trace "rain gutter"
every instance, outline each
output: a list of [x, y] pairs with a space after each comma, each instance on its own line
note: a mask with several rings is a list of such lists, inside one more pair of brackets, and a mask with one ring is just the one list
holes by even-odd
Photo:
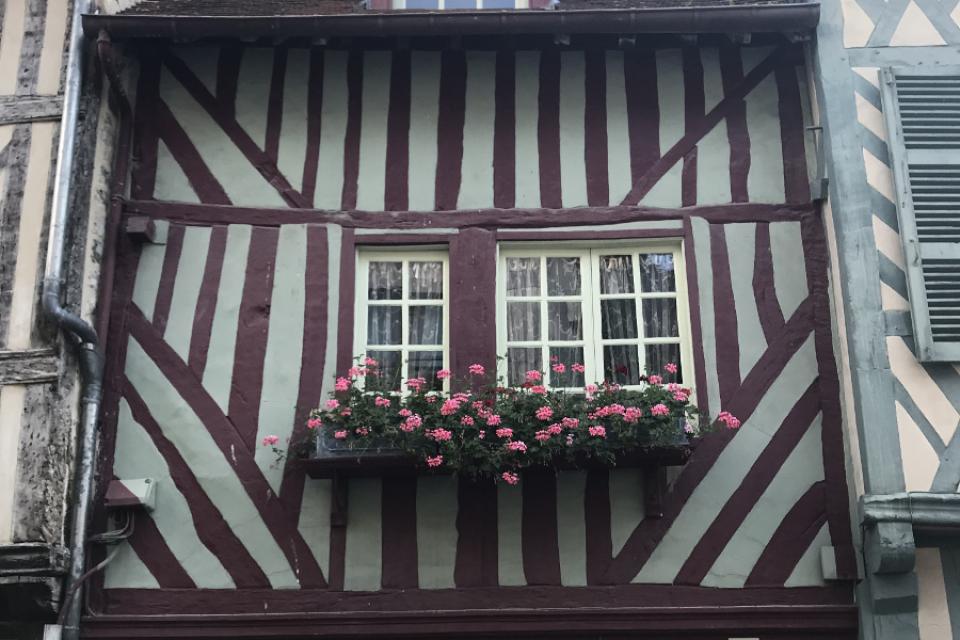
[[210, 38], [240, 38], [392, 37], [446, 35], [571, 34], [709, 34], [732, 33], [799, 33], [813, 31], [819, 22], [820, 2], [798, 2], [785, 4], [615, 9], [561, 10], [467, 11], [436, 12], [404, 11], [298, 16], [249, 16], [83, 15], [83, 28], [91, 37], [103, 29], [114, 39], [167, 38], [180, 41]]

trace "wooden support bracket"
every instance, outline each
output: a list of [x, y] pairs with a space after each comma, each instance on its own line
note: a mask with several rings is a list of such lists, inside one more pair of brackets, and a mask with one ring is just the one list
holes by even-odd
[[148, 243], [155, 243], [157, 240], [157, 230], [153, 219], [146, 216], [129, 216], [125, 222], [125, 231], [132, 241], [139, 244]]

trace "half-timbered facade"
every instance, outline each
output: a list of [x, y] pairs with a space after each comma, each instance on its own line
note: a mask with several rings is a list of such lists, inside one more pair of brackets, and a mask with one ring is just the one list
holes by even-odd
[[[220, 41], [139, 43], [133, 104], [133, 162], [123, 208], [126, 224], [153, 225], [153, 233], [121, 236], [112, 291], [101, 475], [131, 483], [150, 477], [156, 484], [156, 508], [136, 516], [136, 528], [91, 592], [90, 637], [156, 634], [150, 615], [169, 614], [190, 637], [212, 634], [234, 614], [254, 615], [244, 634], [340, 633], [345, 620], [369, 633], [546, 633], [575, 628], [588, 632], [711, 630], [718, 638], [790, 628], [842, 637], [854, 635], [852, 580], [856, 578], [822, 222], [808, 185], [815, 165], [808, 74], [802, 46], [775, 32], [745, 44], [722, 37], [572, 35], [566, 43], [549, 36], [342, 40], [269, 46]], [[501, 264], [512, 256], [556, 255], [577, 262], [587, 282], [594, 254], [670, 255], [679, 317], [676, 345], [639, 345], [653, 372], [658, 346], [679, 361], [704, 413], [732, 412], [744, 422], [740, 430], [706, 436], [686, 465], [675, 470], [659, 513], [647, 513], [639, 468], [530, 474], [517, 486], [474, 483], [445, 476], [353, 478], [345, 489], [308, 475], [295, 458], [280, 463], [260, 442], [265, 435], [302, 438], [307, 412], [331, 391], [334, 377], [371, 346], [367, 272], [371, 260], [436, 260], [447, 272], [441, 304], [446, 318], [435, 361], [458, 372], [475, 362], [492, 369], [511, 349]], [[615, 351], [585, 337], [574, 349], [598, 379]], [[293, 628], [270, 623], [272, 613], [286, 613]]]

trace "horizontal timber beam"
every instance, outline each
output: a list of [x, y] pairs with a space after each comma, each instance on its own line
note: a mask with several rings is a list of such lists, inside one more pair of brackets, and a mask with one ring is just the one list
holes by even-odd
[[0, 96], [0, 125], [8, 125], [31, 122], [54, 121], [59, 121], [62, 113], [62, 98], [58, 96]]
[[867, 524], [890, 523], [907, 523], [920, 530], [942, 530], [949, 529], [960, 530], [960, 494], [949, 493], [908, 492], [888, 495], [866, 495], [861, 500], [863, 522]]
[[443, 211], [343, 211], [283, 208], [259, 208], [137, 200], [128, 200], [123, 203], [124, 215], [140, 215], [181, 224], [204, 226], [218, 224], [249, 224], [261, 226], [277, 226], [285, 224], [334, 224], [350, 228], [414, 229], [480, 227], [489, 228], [532, 228], [562, 226], [614, 224], [639, 221], [680, 220], [690, 217], [702, 217], [712, 223], [763, 222], [798, 220], [817, 211], [814, 204], [791, 205], [783, 204], [736, 204], [668, 209], [636, 206], [584, 207], [560, 209], [478, 209]]
[[53, 349], [31, 349], [29, 350], [7, 351], [0, 351], [0, 385], [7, 384], [32, 384], [56, 381], [59, 374], [59, 359]]

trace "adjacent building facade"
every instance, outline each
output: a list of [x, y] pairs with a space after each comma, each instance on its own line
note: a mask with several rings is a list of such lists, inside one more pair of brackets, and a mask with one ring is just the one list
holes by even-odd
[[[951, 364], [951, 139], [953, 8], [931, 2], [834, 2], [628, 3], [361, 5], [317, 0], [241, 8], [214, 2], [115, 2], [86, 17], [86, 81], [66, 302], [96, 326], [105, 363], [95, 487], [81, 630], [88, 638], [442, 636], [951, 638], [958, 625], [954, 504], [960, 471], [951, 455], [960, 401]], [[548, 383], [571, 387], [606, 378], [628, 386], [674, 362], [704, 415], [732, 412], [743, 426], [700, 437], [689, 459], [661, 474], [633, 467], [527, 473], [516, 487], [431, 474], [324, 477], [295, 455], [278, 460], [262, 439], [302, 440], [307, 418], [358, 355], [372, 356], [402, 379], [480, 364], [509, 380], [554, 361], [583, 364], [582, 378], [565, 382], [548, 370]], [[34, 507], [10, 511], [10, 541], [0, 538], [0, 570], [11, 598], [42, 580], [35, 619], [52, 624], [66, 547], [68, 452], [38, 443], [34, 432], [73, 448], [77, 378], [69, 344], [48, 353], [52, 369], [41, 381], [5, 377], [0, 412], [5, 440], [10, 496], [35, 496], [38, 454], [60, 483]], [[43, 206], [30, 216], [35, 252], [20, 240], [2, 259], [18, 264], [42, 253]], [[11, 324], [42, 327], [37, 288], [22, 295], [31, 316], [10, 306]], [[60, 566], [25, 571], [21, 555], [60, 553]], [[19, 6], [7, 0], [0, 65]], [[35, 382], [52, 396], [27, 402], [21, 385]], [[55, 344], [50, 331], [8, 350]], [[55, 528], [27, 530], [28, 514], [56, 522]], [[9, 179], [7, 193], [38, 197]], [[69, 418], [33, 413], [40, 404]], [[42, 124], [10, 124], [12, 134]]]

